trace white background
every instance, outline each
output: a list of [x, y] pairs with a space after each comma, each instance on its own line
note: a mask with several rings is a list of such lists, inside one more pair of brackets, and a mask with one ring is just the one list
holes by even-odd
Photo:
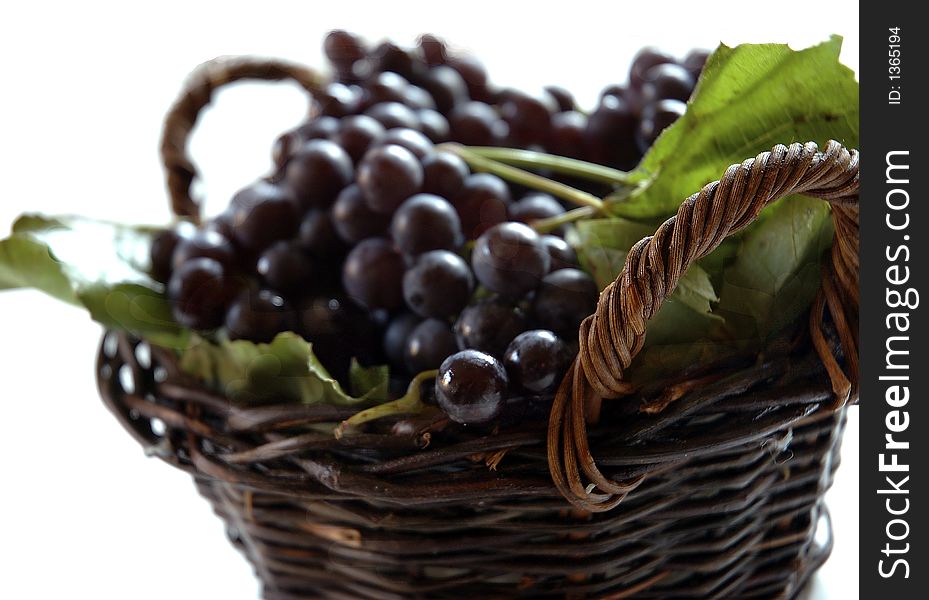
[[[821, 2], [784, 2], [763, 5], [741, 2], [503, 2], [394, 2], [262, 3], [159, 2], [143, 8], [132, 4], [5, 2], [0, 13], [0, 227], [4, 235], [19, 212], [72, 213], [132, 222], [165, 223], [169, 217], [157, 152], [160, 120], [189, 69], [219, 54], [251, 53], [284, 57], [320, 66], [323, 33], [336, 26], [409, 44], [421, 32], [435, 32], [484, 59], [495, 81], [529, 89], [546, 84], [564, 84], [588, 107], [605, 84], [624, 80], [628, 60], [641, 45], [657, 44], [673, 52], [725, 43], [780, 41], [802, 48], [837, 33], [845, 36], [844, 62], [858, 71], [858, 17], [856, 5]], [[185, 476], [154, 459], [148, 459], [97, 400], [92, 368], [100, 329], [82, 313], [29, 291], [0, 294], [0, 598], [15, 600], [64, 598], [253, 600], [259, 590], [244, 560], [226, 543], [221, 526]], [[203, 170], [211, 207], [221, 206], [236, 188], [266, 171], [273, 136], [298, 121], [306, 108], [302, 96], [289, 86], [264, 86], [220, 94], [218, 109], [207, 115], [191, 146]], [[837, 548], [815, 583], [815, 599], [858, 599], [858, 410], [853, 409], [838, 479], [828, 498], [836, 530]]]

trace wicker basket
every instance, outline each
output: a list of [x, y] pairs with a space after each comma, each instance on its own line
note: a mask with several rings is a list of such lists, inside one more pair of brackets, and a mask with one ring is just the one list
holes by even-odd
[[[339, 438], [310, 431], [305, 425], [346, 419], [353, 411], [329, 405], [237, 407], [180, 372], [173, 354], [122, 334], [106, 333], [99, 356], [98, 379], [102, 399], [131, 434], [150, 451], [193, 476], [199, 490], [225, 522], [229, 538], [252, 562], [268, 599], [533, 598], [792, 598], [829, 554], [830, 546], [814, 542], [817, 525], [829, 526], [822, 500], [837, 466], [847, 402], [857, 400], [858, 244], [858, 155], [831, 141], [822, 152], [813, 144], [781, 146], [730, 168], [722, 177], [682, 203], [677, 215], [631, 249], [623, 273], [602, 293], [597, 311], [581, 325], [579, 357], [554, 399], [550, 414], [489, 433], [471, 431], [435, 417], [406, 419]], [[830, 264], [823, 269], [822, 287], [810, 313], [809, 326], [748, 364], [718, 366], [666, 390], [676, 400], [658, 410], [644, 410], [622, 374], [644, 341], [645, 325], [691, 263], [711, 251], [727, 235], [749, 224], [767, 204], [794, 192], [830, 200], [836, 232]], [[168, 117], [163, 148], [175, 213], [196, 218], [197, 208], [187, 192], [196, 170], [184, 153], [187, 136], [215, 88], [241, 78], [294, 78], [313, 93], [321, 80], [307, 69], [274, 61], [226, 60], [201, 67]], [[129, 390], [120, 374], [128, 368], [134, 378]]]

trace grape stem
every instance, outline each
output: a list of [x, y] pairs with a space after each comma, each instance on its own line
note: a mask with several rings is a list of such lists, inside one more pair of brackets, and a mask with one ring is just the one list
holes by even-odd
[[589, 206], [582, 206], [555, 216], [542, 219], [535, 220], [530, 223], [530, 227], [540, 234], [548, 233], [556, 229], [562, 225], [594, 216], [597, 212]]
[[482, 157], [516, 167], [545, 169], [566, 175], [574, 176], [581, 179], [613, 185], [630, 185], [629, 173], [590, 162], [539, 152], [520, 149], [479, 146], [469, 146], [467, 150]]
[[399, 399], [363, 410], [343, 421], [334, 429], [335, 438], [340, 439], [348, 428], [355, 427], [364, 423], [392, 415], [421, 412], [425, 406], [421, 398], [421, 387], [424, 382], [437, 376], [438, 370], [423, 371], [415, 376], [409, 385], [406, 394]]
[[578, 205], [590, 207], [599, 212], [604, 212], [605, 205], [602, 200], [591, 194], [516, 167], [508, 165], [496, 160], [484, 157], [461, 144], [447, 143], [440, 145], [440, 149], [455, 153], [467, 163], [472, 169], [496, 175], [507, 181], [519, 184], [529, 188], [549, 193], [555, 196]]

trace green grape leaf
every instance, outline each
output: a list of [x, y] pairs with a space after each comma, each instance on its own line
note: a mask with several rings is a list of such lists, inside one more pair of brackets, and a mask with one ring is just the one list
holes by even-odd
[[187, 373], [205, 382], [211, 388], [238, 404], [247, 405], [276, 402], [325, 403], [340, 405], [360, 405], [365, 403], [382, 401], [387, 399], [388, 372], [386, 367], [365, 368], [354, 362], [352, 368], [352, 394], [347, 393], [318, 360], [313, 353], [311, 344], [294, 332], [279, 333], [270, 343], [255, 343], [243, 340], [221, 340], [215, 343], [198, 337], [180, 355], [180, 367]]
[[627, 252], [610, 248], [591, 246], [577, 251], [579, 261], [581, 268], [592, 276], [600, 290], [605, 289], [621, 271], [625, 262]]
[[712, 309], [711, 304], [719, 301], [713, 285], [707, 272], [700, 266], [695, 264], [691, 266], [679, 281], [672, 294], [667, 301], [677, 301], [690, 308], [699, 314], [711, 313]]
[[11, 235], [0, 241], [0, 290], [30, 287], [35, 288], [63, 301], [87, 308], [92, 318], [106, 327], [125, 330], [165, 346], [178, 348], [185, 346], [187, 334], [173, 319], [161, 285], [148, 276], [148, 248], [155, 228], [137, 227], [76, 217], [47, 217], [28, 214], [22, 216], [14, 223]]
[[85, 307], [92, 318], [108, 328], [127, 331], [179, 353], [182, 369], [206, 382], [212, 388], [241, 404], [259, 403], [279, 399], [308, 403], [357, 404], [387, 400], [388, 367], [363, 367], [353, 362], [350, 379], [351, 394], [345, 391], [313, 354], [311, 345], [295, 333], [281, 333], [269, 345], [240, 340], [208, 341], [180, 327], [173, 319], [163, 286], [150, 278], [148, 251], [155, 228], [129, 226], [74, 217], [49, 217], [25, 215], [17, 220], [9, 237], [0, 241], [0, 290], [29, 287], [38, 289], [66, 302]]
[[0, 289], [33, 288], [38, 289], [60, 300], [73, 304], [80, 303], [74, 290], [60, 263], [51, 253], [47, 245], [27, 235], [14, 235], [0, 242]]
[[821, 278], [820, 263], [823, 253], [831, 244], [833, 229], [830, 209], [824, 201], [801, 196], [794, 196], [780, 200], [766, 210], [770, 212], [765, 220], [747, 232], [743, 237], [739, 251], [730, 267], [724, 271], [718, 311], [734, 323], [742, 323], [732, 334], [741, 337], [755, 337], [763, 340], [796, 319], [811, 303], [819, 287]]
[[583, 249], [594, 247], [607, 248], [626, 252], [642, 239], [651, 236], [656, 231], [657, 225], [639, 222], [619, 217], [612, 218], [584, 220], [577, 223], [576, 230], [577, 238], [576, 245]]
[[771, 148], [778, 143], [837, 140], [850, 148], [859, 146], [859, 115], [858, 86], [853, 72], [838, 61], [842, 40], [834, 35], [830, 40], [811, 48], [795, 51], [782, 44], [746, 44], [731, 48], [722, 44], [709, 58], [685, 114], [661, 134], [639, 165], [630, 175], [630, 182], [640, 186], [625, 199], [611, 204], [615, 214], [636, 219], [651, 219], [673, 215], [680, 202], [720, 176], [727, 167]]
[[578, 222], [573, 233], [574, 237], [571, 241], [578, 256], [579, 263], [584, 270], [591, 274], [601, 291], [617, 277], [623, 268], [628, 250], [640, 240], [653, 234], [656, 226], [618, 217], [605, 219], [595, 219]]
[[384, 401], [388, 399], [389, 370], [387, 365], [377, 365], [369, 367], [362, 366], [357, 360], [352, 359], [349, 370], [349, 381], [351, 393], [355, 396], [378, 401]]

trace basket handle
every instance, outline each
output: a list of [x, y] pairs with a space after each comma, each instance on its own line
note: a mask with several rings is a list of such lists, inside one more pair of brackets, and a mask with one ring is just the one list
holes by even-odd
[[[653, 235], [637, 242], [628, 253], [622, 273], [601, 292], [595, 314], [585, 319], [579, 330], [579, 353], [556, 393], [548, 426], [548, 459], [552, 479], [564, 497], [580, 509], [595, 512], [611, 510], [645, 478], [618, 482], [602, 475], [589, 451], [586, 422], [598, 419], [600, 399], [613, 399], [633, 392], [632, 387], [622, 379], [625, 371], [644, 344], [647, 321], [655, 314], [691, 264], [713, 251], [726, 237], [750, 224], [767, 205], [790, 194], [802, 194], [830, 201], [835, 232], [829, 263], [823, 266], [822, 283], [811, 310], [809, 326], [813, 344], [831, 380], [834, 397], [832, 411], [858, 396], [858, 337], [859, 153], [831, 140], [821, 152], [815, 143], [780, 145], [742, 163], [730, 166], [720, 180], [709, 184], [681, 204], [676, 215], [664, 222]], [[842, 346], [847, 374], [843, 372], [822, 331], [823, 309], [827, 306]], [[581, 471], [590, 483], [585, 485]]]
[[188, 77], [180, 94], [166, 115], [163, 126], [160, 153], [165, 172], [167, 189], [174, 214], [198, 222], [200, 217], [200, 207], [190, 194], [191, 183], [199, 176], [197, 168], [188, 154], [187, 143], [201, 111], [211, 102], [214, 91], [239, 80], [257, 80], [272, 81], [293, 80], [313, 97], [322, 90], [324, 79], [319, 73], [303, 65], [277, 59], [248, 56], [224, 56], [200, 64]]

